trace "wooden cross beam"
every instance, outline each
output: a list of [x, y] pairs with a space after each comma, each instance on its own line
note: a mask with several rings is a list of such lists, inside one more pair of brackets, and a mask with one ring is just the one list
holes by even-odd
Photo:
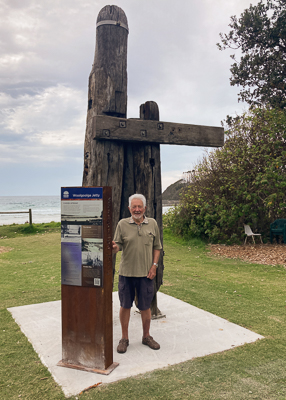
[[93, 131], [95, 135], [93, 139], [100, 140], [117, 140], [129, 142], [154, 143], [162, 144], [194, 146], [211, 147], [221, 147], [224, 143], [224, 129], [221, 127], [216, 127], [176, 123], [137, 119], [128, 119], [105, 116], [97, 116], [93, 117]]

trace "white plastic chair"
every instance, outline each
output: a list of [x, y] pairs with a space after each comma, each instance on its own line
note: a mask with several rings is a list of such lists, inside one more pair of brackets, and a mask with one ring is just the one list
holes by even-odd
[[253, 233], [249, 225], [245, 225], [244, 223], [244, 228], [246, 236], [244, 244], [246, 244], [247, 239], [250, 235], [252, 237], [253, 241], [254, 245], [255, 243], [254, 236], [260, 236], [261, 243], [263, 244], [261, 234], [257, 233]]

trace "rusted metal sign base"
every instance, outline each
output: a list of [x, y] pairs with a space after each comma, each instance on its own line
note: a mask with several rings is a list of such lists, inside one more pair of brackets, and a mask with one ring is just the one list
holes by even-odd
[[67, 363], [62, 360], [57, 363], [57, 366], [65, 367], [74, 369], [81, 370], [86, 372], [90, 372], [104, 375], [108, 375], [120, 364], [115, 362], [109, 366], [106, 370], [95, 369], [86, 367], [84, 366], [72, 364]]

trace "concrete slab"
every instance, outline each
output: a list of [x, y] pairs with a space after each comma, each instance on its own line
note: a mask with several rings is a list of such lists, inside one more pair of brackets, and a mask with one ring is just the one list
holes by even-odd
[[142, 331], [141, 326], [141, 318], [134, 307], [132, 310], [130, 324], [130, 344], [125, 354], [117, 354], [116, 348], [121, 336], [120, 324], [118, 315], [119, 311], [119, 303], [117, 291], [113, 294], [114, 354], [114, 362], [118, 362], [119, 366], [109, 375], [102, 375], [56, 366], [62, 357], [61, 350], [61, 301], [16, 307], [8, 309], [19, 326], [32, 344], [44, 365], [46, 365], [57, 383], [61, 386], [66, 397], [76, 395], [85, 389], [100, 382], [105, 384], [195, 358], [227, 350], [247, 343], [251, 343], [264, 337], [182, 301], [159, 292], [158, 297], [158, 303], [162, 312], [166, 314], [166, 318], [153, 320], [151, 324], [151, 335], [161, 344], [161, 350], [155, 351], [141, 344]]

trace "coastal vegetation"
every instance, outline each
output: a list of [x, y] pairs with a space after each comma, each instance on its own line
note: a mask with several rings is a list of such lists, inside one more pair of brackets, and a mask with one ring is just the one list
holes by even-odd
[[215, 243], [243, 243], [244, 229], [243, 224], [249, 224], [253, 230], [262, 234], [264, 238], [269, 237], [269, 227], [271, 222], [278, 218], [285, 218], [286, 202], [285, 181], [286, 163], [286, 110], [266, 108], [253, 108], [241, 115], [227, 120], [226, 140], [224, 146], [209, 153], [189, 172], [188, 183], [181, 196], [180, 205], [170, 210], [165, 217], [165, 226], [169, 227], [173, 232], [187, 238], [195, 237]]
[[[211, 256], [207, 246], [199, 239], [185, 240], [174, 235], [168, 230], [164, 230], [165, 265], [164, 282], [161, 291], [263, 335], [265, 339], [220, 353], [199, 358], [107, 385], [91, 389], [71, 399], [141, 399], [145, 398], [158, 399], [200, 399], [213, 400], [221, 398], [228, 399], [282, 399], [286, 398], [285, 373], [284, 363], [286, 355], [284, 335], [286, 324], [285, 314], [286, 288], [284, 282], [286, 271], [280, 265], [272, 266], [246, 263], [239, 260], [223, 259]], [[8, 250], [0, 255], [0, 317], [1, 321], [0, 340], [0, 387], [1, 399], [56, 400], [65, 398], [60, 388], [41, 361], [29, 342], [13, 319], [7, 308], [17, 306], [59, 300], [61, 295], [60, 274], [60, 232], [48, 232], [48, 224], [45, 233], [33, 234], [4, 234], [0, 226], [0, 237], [8, 236], [0, 241], [0, 247]]]

